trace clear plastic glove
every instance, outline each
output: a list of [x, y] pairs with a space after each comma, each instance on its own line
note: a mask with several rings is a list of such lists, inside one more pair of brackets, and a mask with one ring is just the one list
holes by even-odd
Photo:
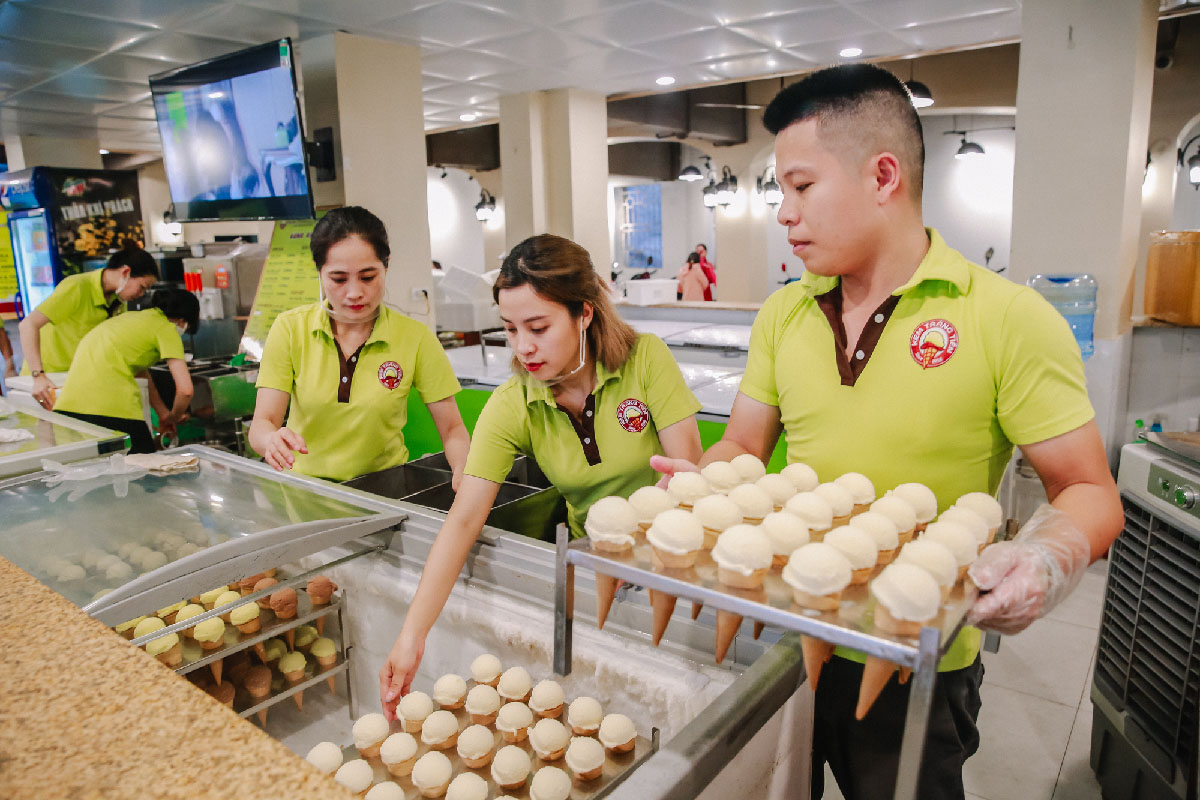
[[1009, 635], [1018, 633], [1053, 609], [1077, 586], [1090, 562], [1091, 545], [1087, 536], [1079, 530], [1068, 514], [1048, 504], [1042, 504], [1012, 541], [995, 543], [986, 548], [969, 569], [969, 574], [982, 593], [967, 614], [968, 623]]

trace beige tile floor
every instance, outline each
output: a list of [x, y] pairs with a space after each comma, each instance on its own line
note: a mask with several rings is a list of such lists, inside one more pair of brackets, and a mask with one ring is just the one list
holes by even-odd
[[[1102, 793], [1089, 764], [1092, 705], [1089, 692], [1105, 582], [1106, 560], [1092, 566], [1073, 594], [1045, 618], [1018, 636], [1002, 638], [999, 653], [984, 653], [985, 676], [982, 691], [983, 703], [978, 722], [981, 736], [980, 751], [964, 765], [964, 783], [968, 800], [1099, 800]], [[825, 800], [843, 800], [827, 767]]]

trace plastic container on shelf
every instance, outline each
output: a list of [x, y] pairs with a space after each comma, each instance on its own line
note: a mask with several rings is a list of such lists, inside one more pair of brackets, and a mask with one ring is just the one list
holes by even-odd
[[1094, 277], [1089, 274], [1059, 274], [1047, 275], [1039, 274], [1029, 279], [1028, 285], [1040, 293], [1068, 322], [1080, 348], [1083, 359], [1089, 358], [1094, 352], [1093, 333], [1098, 285]]
[[1200, 230], [1158, 231], [1151, 234], [1147, 257], [1144, 306], [1146, 317], [1178, 325], [1191, 326], [1200, 325]]

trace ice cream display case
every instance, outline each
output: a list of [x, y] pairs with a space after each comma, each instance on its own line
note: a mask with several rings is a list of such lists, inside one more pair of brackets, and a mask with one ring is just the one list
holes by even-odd
[[190, 469], [164, 474], [125, 467], [114, 459], [84, 462], [57, 471], [32, 473], [0, 482], [0, 503], [6, 515], [0, 539], [0, 554], [35, 576], [109, 627], [308, 554], [390, 528], [404, 519], [404, 513], [365, 494], [330, 483], [277, 472], [263, 464], [199, 445], [163, 451], [165, 455], [195, 459]]
[[96, 426], [64, 415], [47, 411], [33, 403], [11, 402], [0, 397], [0, 479], [41, 470], [43, 460], [64, 464], [102, 455], [126, 451], [130, 445], [125, 434]]

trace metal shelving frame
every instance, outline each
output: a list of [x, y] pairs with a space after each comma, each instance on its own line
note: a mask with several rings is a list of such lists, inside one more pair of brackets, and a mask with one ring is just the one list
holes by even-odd
[[774, 627], [806, 635], [891, 661], [913, 671], [894, 796], [895, 800], [915, 800], [939, 657], [961, 629], [966, 610], [974, 599], [974, 591], [969, 589], [962, 603], [954, 607], [954, 619], [946, 620], [947, 636], [938, 627], [924, 626], [915, 646], [901, 637], [872, 634], [800, 614], [659, 572], [632, 566], [627, 559], [614, 559], [592, 553], [586, 539], [570, 542], [566, 527], [560, 525], [557, 531], [554, 640], [554, 671], [565, 676], [571, 672], [575, 566], [582, 567], [716, 609], [735, 613]]

